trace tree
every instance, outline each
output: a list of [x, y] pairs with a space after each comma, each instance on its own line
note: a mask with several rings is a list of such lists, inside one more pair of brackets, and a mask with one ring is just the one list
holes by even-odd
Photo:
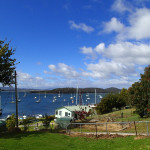
[[12, 55], [14, 54], [15, 50], [11, 48], [9, 48], [9, 43], [3, 43], [6, 41], [1, 41], [0, 39], [0, 84], [1, 82], [3, 86], [6, 85], [10, 85], [12, 83], [13, 79], [13, 77], [12, 79], [14, 73], [15, 67], [15, 65], [16, 59], [11, 58]]
[[124, 88], [123, 88], [120, 93], [120, 96], [122, 99], [126, 104], [126, 105], [130, 105], [128, 97], [128, 90]]
[[145, 66], [144, 73], [145, 74], [141, 74], [141, 78], [139, 82], [135, 82], [132, 86], [128, 91], [129, 91], [129, 96], [131, 102], [132, 100], [132, 106], [133, 104], [136, 108], [137, 113], [141, 116], [139, 117], [144, 117], [146, 115], [150, 115], [150, 112], [148, 111], [150, 108], [150, 65], [146, 67]]
[[113, 108], [119, 109], [120, 110], [124, 105], [125, 107], [126, 103], [122, 95], [118, 93], [112, 94], [114, 93], [109, 93], [111, 94], [108, 94], [103, 98], [102, 99], [98, 105], [97, 105], [96, 109], [99, 114], [102, 114], [112, 112]]

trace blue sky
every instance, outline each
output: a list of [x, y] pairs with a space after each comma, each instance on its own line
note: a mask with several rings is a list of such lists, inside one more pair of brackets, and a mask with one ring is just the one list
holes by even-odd
[[140, 73], [143, 73], [144, 67], [150, 64], [150, 29], [150, 0], [97, 0], [17, 0], [7, 0], [1, 1], [0, 10], [0, 39], [3, 40], [7, 38], [7, 41], [11, 41], [10, 45], [16, 49], [15, 57], [19, 63], [17, 66], [18, 80], [18, 87], [23, 88], [37, 88], [46, 89], [60, 87], [93, 87], [106, 88], [110, 87], [127, 88], [131, 86], [134, 82], [138, 81], [140, 77]]

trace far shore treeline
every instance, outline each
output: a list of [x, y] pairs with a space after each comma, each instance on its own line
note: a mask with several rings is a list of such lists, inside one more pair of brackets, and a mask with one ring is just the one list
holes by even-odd
[[[65, 88], [57, 88], [50, 90], [41, 90], [25, 89], [18, 89], [18, 91], [23, 91], [21, 92], [26, 91], [27, 91], [31, 93], [40, 93], [38, 92], [42, 93], [46, 93], [44, 92], [49, 93], [61, 93], [59, 94], [64, 93], [76, 93], [77, 89], [78, 88], [73, 88], [67, 87]], [[102, 89], [104, 88], [96, 88], [92, 87], [94, 88], [80, 88], [79, 87], [78, 92], [85, 93], [95, 93], [95, 89], [96, 89], [96, 93], [119, 93], [121, 90], [117, 88], [112, 87], [110, 88]], [[9, 90], [13, 91], [15, 89], [13, 88], [0, 88], [1, 91], [11, 91]]]

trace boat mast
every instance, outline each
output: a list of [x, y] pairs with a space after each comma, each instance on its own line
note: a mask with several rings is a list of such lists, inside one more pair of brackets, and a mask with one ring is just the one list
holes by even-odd
[[77, 85], [76, 97], [76, 104], [77, 106], [78, 94], [78, 87]]
[[96, 103], [96, 88], [95, 90], [95, 105]]

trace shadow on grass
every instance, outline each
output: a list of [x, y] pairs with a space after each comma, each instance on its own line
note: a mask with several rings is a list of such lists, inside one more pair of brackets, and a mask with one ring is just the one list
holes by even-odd
[[22, 137], [35, 136], [37, 137], [38, 136], [42, 134], [51, 133], [53, 134], [58, 133], [65, 133], [65, 130], [58, 130], [60, 129], [55, 130], [43, 129], [42, 130], [36, 131], [25, 131], [27, 132], [22, 131], [18, 132], [14, 132], [10, 133], [11, 132], [6, 132], [0, 133], [0, 138], [7, 139], [13, 138], [17, 139], [21, 139]]

